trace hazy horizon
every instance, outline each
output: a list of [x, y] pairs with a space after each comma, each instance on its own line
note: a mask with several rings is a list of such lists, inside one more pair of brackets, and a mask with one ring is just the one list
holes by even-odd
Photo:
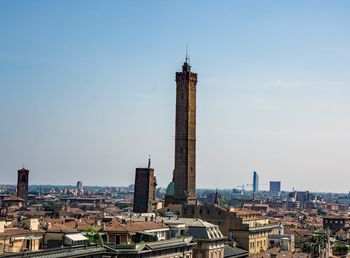
[[350, 187], [347, 181], [350, 164], [350, 86], [350, 51], [350, 1], [245, 1], [210, 2], [164, 1], [134, 1], [130, 2], [108, 1], [0, 1], [0, 162], [1, 184], [16, 184], [17, 170], [23, 165], [30, 170], [30, 184], [74, 184], [81, 179], [85, 185], [126, 185], [134, 183], [135, 167], [146, 166], [150, 154], [159, 185], [165, 187], [171, 181], [174, 161], [175, 101], [175, 72], [180, 69], [185, 57], [185, 48], [188, 43], [192, 70], [198, 74], [197, 97], [197, 188], [233, 188], [243, 184], [251, 184], [253, 169], [259, 173], [260, 189], [267, 189], [269, 181], [281, 180], [283, 190], [308, 190], [316, 192], [348, 192]]

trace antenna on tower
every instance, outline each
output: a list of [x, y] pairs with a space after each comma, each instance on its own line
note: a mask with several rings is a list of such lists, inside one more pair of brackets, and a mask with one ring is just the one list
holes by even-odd
[[188, 43], [186, 43], [186, 63], [188, 60]]
[[148, 161], [148, 168], [151, 168], [151, 156], [149, 153], [148, 158], [149, 156]]

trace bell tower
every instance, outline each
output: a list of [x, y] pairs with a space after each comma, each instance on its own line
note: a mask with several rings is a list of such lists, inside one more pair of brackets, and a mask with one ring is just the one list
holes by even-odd
[[29, 175], [29, 170], [28, 170], [23, 167], [22, 169], [18, 170], [17, 190], [17, 196], [25, 200], [25, 207], [27, 204], [28, 191]]
[[182, 71], [176, 73], [176, 110], [175, 133], [175, 165], [173, 178], [174, 184], [174, 196], [173, 203], [182, 204], [192, 204], [196, 203], [196, 96], [197, 74], [191, 71], [191, 67], [186, 56], [186, 59], [182, 67]]

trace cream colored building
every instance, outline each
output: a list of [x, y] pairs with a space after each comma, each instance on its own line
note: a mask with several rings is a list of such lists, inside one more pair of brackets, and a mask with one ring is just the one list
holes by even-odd
[[23, 227], [19, 228], [20, 227], [6, 227], [6, 223], [4, 221], [0, 221], [0, 254], [7, 253], [16, 253], [26, 251], [36, 251], [40, 249], [40, 244], [43, 237], [43, 231], [39, 230], [39, 223], [37, 219], [29, 219], [24, 221], [23, 222]]
[[193, 250], [193, 258], [224, 258], [224, 248], [226, 239], [220, 231], [218, 226], [200, 219], [184, 218], [172, 218], [160, 218], [164, 223], [165, 225], [169, 226], [172, 236], [175, 237], [180, 235], [186, 233], [192, 236], [197, 243]]
[[250, 252], [248, 254], [255, 254], [268, 250], [268, 235], [273, 234], [278, 234], [278, 223], [273, 223], [267, 218], [261, 215], [261, 213], [247, 209], [242, 209], [230, 208], [228, 209], [213, 205], [183, 205], [180, 209], [180, 205], [172, 205], [162, 209], [160, 212], [165, 214], [171, 212], [181, 217], [192, 218], [198, 218], [219, 226], [220, 231], [230, 240], [236, 241], [238, 247], [242, 248]]

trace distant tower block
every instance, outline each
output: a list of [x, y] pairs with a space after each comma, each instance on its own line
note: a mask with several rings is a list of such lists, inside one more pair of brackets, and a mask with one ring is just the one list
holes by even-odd
[[259, 190], [259, 176], [257, 172], [255, 170], [253, 173], [253, 193], [257, 193]]
[[277, 193], [281, 192], [281, 182], [279, 181], [270, 181], [270, 192], [273, 193]]
[[29, 170], [23, 168], [19, 170], [18, 171], [17, 190], [17, 196], [25, 200], [25, 206], [27, 205], [28, 193], [29, 174]]
[[175, 165], [173, 177], [174, 185], [174, 190], [173, 203], [182, 204], [192, 204], [196, 203], [196, 94], [197, 74], [192, 72], [186, 56], [186, 60], [182, 67], [182, 71], [176, 73], [176, 110], [175, 133]]
[[83, 189], [83, 182], [82, 181], [78, 181], [77, 184], [77, 189], [80, 191], [84, 190]]
[[155, 202], [156, 194], [156, 178], [154, 174], [154, 170], [155, 169], [151, 168], [150, 159], [147, 168], [136, 168], [135, 178], [134, 199], [133, 211], [137, 213], [149, 213], [153, 212], [153, 203]]

